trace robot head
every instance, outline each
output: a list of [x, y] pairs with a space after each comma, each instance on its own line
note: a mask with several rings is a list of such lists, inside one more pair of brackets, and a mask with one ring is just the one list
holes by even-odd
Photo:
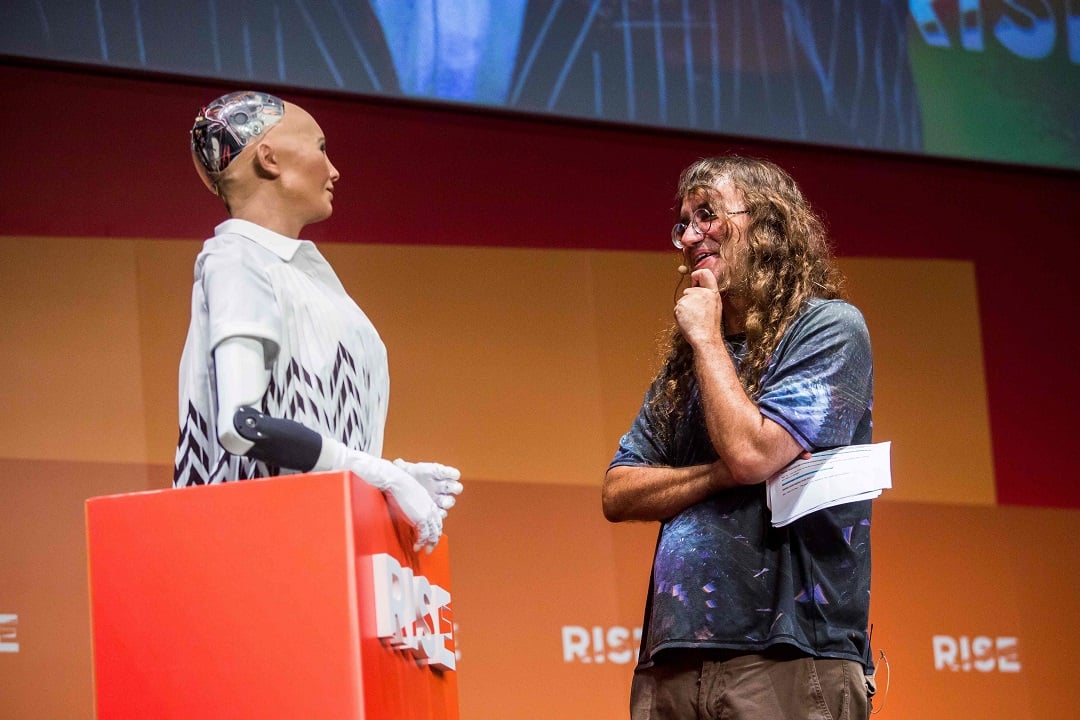
[[250, 144], [263, 138], [268, 131], [283, 118], [284, 104], [282, 100], [269, 94], [255, 91], [238, 91], [226, 94], [213, 101], [200, 111], [191, 130], [191, 147], [194, 164], [205, 185], [216, 194], [216, 181], [235, 158]]

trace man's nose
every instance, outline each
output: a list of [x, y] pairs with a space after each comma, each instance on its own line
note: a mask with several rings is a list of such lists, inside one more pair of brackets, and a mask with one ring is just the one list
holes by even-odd
[[695, 224], [691, 224], [683, 233], [681, 241], [685, 249], [689, 249], [698, 244], [704, 239], [705, 234], [699, 230]]

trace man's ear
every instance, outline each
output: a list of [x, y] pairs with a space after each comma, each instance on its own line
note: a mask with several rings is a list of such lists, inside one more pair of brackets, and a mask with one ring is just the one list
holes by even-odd
[[253, 149], [255, 154], [253, 160], [254, 167], [256, 174], [260, 177], [270, 179], [275, 179], [280, 175], [281, 171], [277, 156], [275, 152], [272, 144], [264, 141], [256, 145]]

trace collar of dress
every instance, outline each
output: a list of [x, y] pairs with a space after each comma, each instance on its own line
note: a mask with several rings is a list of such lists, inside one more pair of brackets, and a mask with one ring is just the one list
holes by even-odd
[[291, 238], [275, 232], [252, 222], [237, 218], [231, 218], [218, 225], [215, 229], [215, 235], [230, 234], [237, 234], [250, 239], [287, 262], [291, 261], [299, 249], [305, 241]]

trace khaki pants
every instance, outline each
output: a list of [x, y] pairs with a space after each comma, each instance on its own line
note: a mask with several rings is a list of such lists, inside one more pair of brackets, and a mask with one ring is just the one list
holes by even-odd
[[804, 720], [868, 720], [870, 709], [866, 680], [861, 664], [855, 661], [755, 654], [743, 655], [675, 650], [662, 657], [653, 667], [635, 672], [631, 695], [631, 720]]

